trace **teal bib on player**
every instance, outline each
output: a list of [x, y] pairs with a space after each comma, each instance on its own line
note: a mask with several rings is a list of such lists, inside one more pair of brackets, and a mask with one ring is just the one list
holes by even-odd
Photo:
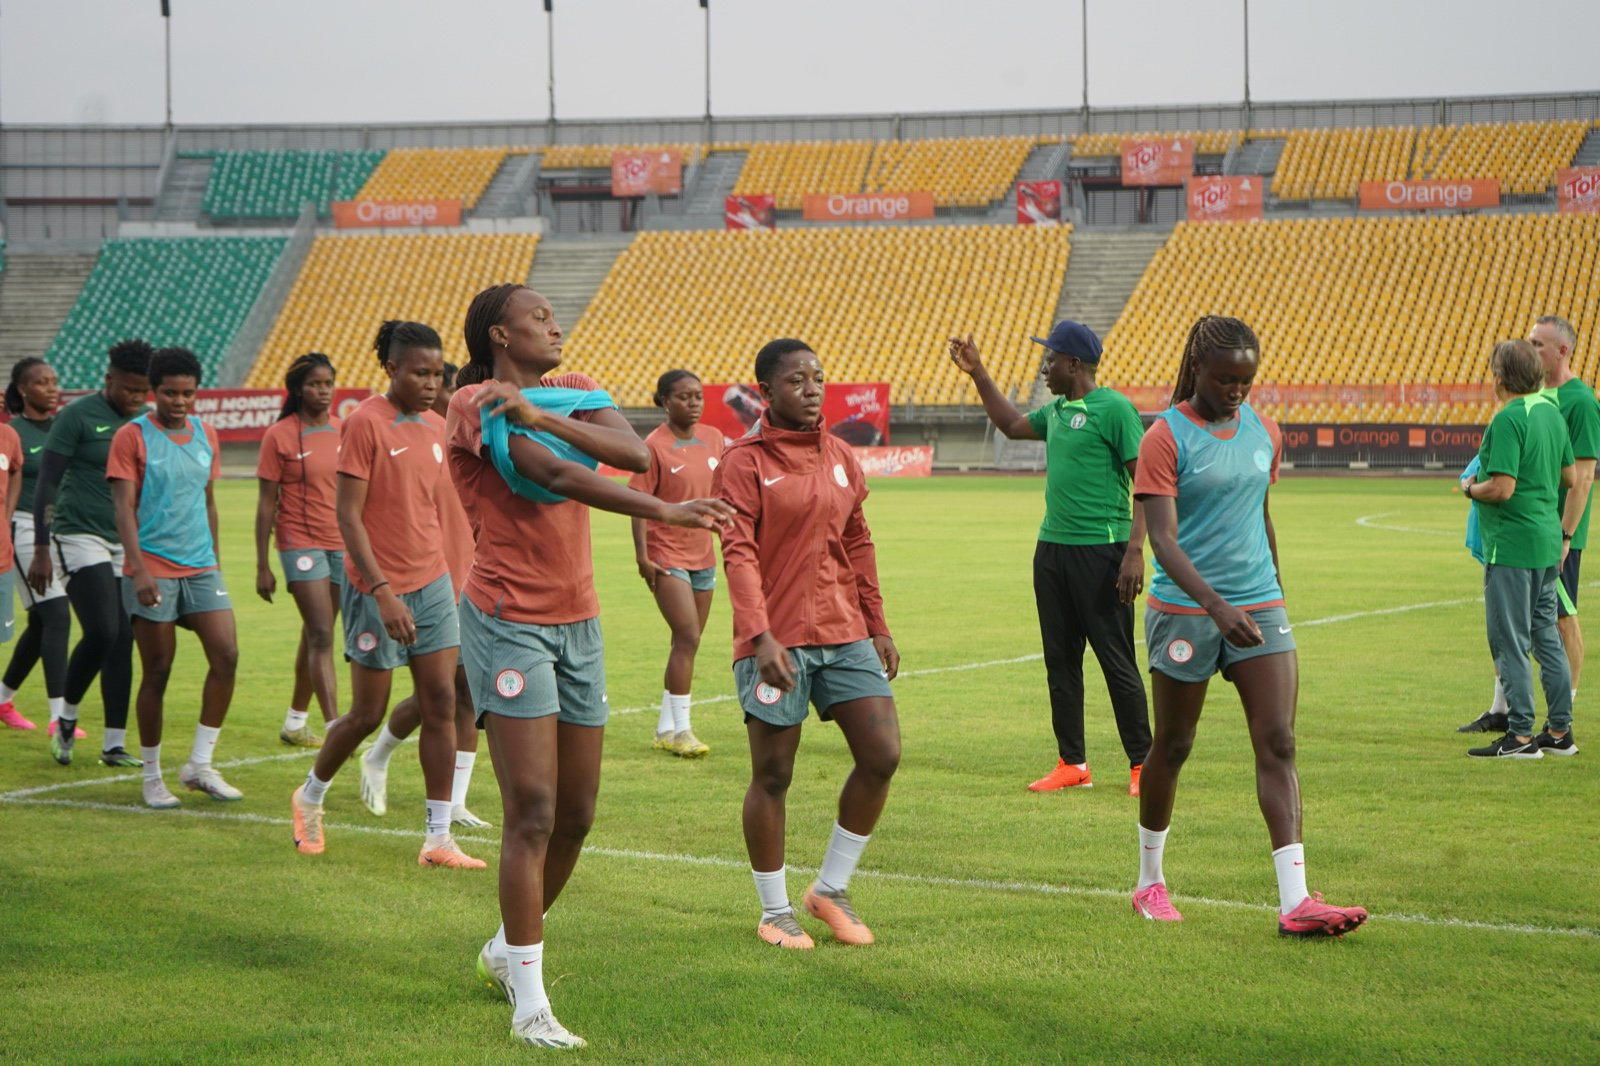
[[[1470, 501], [1465, 534], [1465, 545], [1474, 559], [1481, 564], [1485, 562], [1484, 550], [1478, 515], [1478, 505], [1476, 501]], [[1475, 455], [1468, 465], [1459, 476], [1458, 480], [1476, 480], [1481, 470], [1481, 459]]]
[[189, 416], [190, 442], [179, 445], [146, 414], [132, 420], [140, 429], [145, 449], [145, 467], [137, 514], [141, 550], [183, 567], [210, 568], [218, 565], [207, 513], [205, 489], [211, 478], [213, 451], [200, 419]]
[[[555, 435], [544, 431], [535, 432], [508, 422], [502, 414], [485, 415], [482, 426], [482, 436], [495, 469], [518, 496], [540, 503], [563, 503], [567, 498], [546, 489], [517, 471], [510, 455], [509, 434], [514, 433], [527, 437], [549, 449], [557, 458], [579, 463], [591, 470], [598, 469], [598, 461]], [[536, 387], [521, 390], [523, 396], [543, 411], [567, 417], [575, 412], [614, 408], [615, 403], [606, 391], [550, 387]]]

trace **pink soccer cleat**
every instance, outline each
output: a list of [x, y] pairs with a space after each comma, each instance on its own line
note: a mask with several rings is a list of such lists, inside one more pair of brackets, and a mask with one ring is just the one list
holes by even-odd
[[1183, 920], [1180, 912], [1172, 905], [1166, 888], [1163, 882], [1158, 882], [1135, 892], [1132, 897], [1132, 906], [1135, 913], [1149, 920], [1172, 922], [1179, 922]]
[[11, 729], [25, 731], [36, 730], [36, 724], [25, 717], [15, 707], [13, 701], [8, 700], [0, 704], [0, 723]]
[[1337, 937], [1353, 930], [1365, 922], [1369, 915], [1365, 909], [1358, 907], [1336, 907], [1325, 903], [1321, 893], [1313, 893], [1287, 914], [1280, 914], [1278, 922], [1279, 935], [1304, 938], [1327, 936]]

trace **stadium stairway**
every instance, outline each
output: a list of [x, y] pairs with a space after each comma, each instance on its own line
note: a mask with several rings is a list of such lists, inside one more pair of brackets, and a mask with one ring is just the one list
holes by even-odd
[[539, 242], [528, 280], [530, 286], [550, 300], [558, 324], [569, 337], [620, 253], [631, 243], [632, 235], [620, 238], [568, 239], [546, 237]]
[[157, 221], [197, 221], [200, 216], [202, 204], [214, 161], [209, 154], [197, 155], [179, 155], [175, 156], [164, 187], [158, 193], [155, 215]]
[[526, 217], [534, 213], [531, 204], [539, 163], [539, 154], [534, 152], [507, 155], [472, 211], [473, 217], [498, 218]]
[[[1118, 317], [1155, 253], [1163, 246], [1171, 232], [1169, 228], [1131, 227], [1127, 228], [1081, 228], [1073, 231], [1071, 252], [1060, 301], [1056, 309], [1056, 319], [1070, 318], [1085, 323], [1103, 339]], [[1115, 380], [1114, 367], [1109, 377]]]
[[4, 271], [0, 273], [0, 375], [8, 382], [11, 366], [20, 358], [43, 355], [50, 346], [95, 265], [97, 255], [51, 255], [8, 252]]
[[1577, 151], [1571, 164], [1575, 167], [1600, 165], [1600, 125], [1592, 128], [1586, 134]]
[[710, 153], [701, 163], [677, 221], [690, 228], [717, 228], [721, 224], [726, 198], [732, 191], [746, 160], [747, 153], [743, 151], [718, 151]]
[[1283, 138], [1265, 138], [1257, 140], [1247, 140], [1232, 153], [1224, 169], [1226, 174], [1235, 175], [1257, 174], [1268, 175], [1274, 173], [1286, 143]]

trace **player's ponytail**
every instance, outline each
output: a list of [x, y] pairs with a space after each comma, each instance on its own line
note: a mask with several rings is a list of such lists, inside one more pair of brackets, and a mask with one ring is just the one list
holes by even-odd
[[24, 411], [25, 405], [19, 386], [29, 370], [36, 366], [47, 365], [46, 360], [39, 357], [26, 357], [13, 365], [9, 383], [5, 389], [4, 404], [6, 411], [13, 415], [19, 415]]
[[414, 348], [438, 350], [442, 349], [442, 342], [435, 330], [423, 323], [398, 320], [386, 320], [379, 328], [373, 346], [380, 363], [385, 365], [395, 361], [395, 357], [401, 352]]
[[480, 383], [493, 377], [493, 342], [489, 331], [493, 326], [501, 323], [505, 307], [512, 295], [527, 286], [515, 283], [504, 283], [487, 288], [479, 292], [470, 303], [464, 322], [463, 333], [470, 361], [457, 372], [456, 381], [458, 387]]
[[1217, 352], [1244, 349], [1259, 351], [1259, 342], [1250, 327], [1237, 318], [1215, 315], [1205, 315], [1196, 321], [1187, 335], [1178, 375], [1170, 403], [1172, 407], [1192, 397], [1195, 390], [1196, 368], [1199, 362]]

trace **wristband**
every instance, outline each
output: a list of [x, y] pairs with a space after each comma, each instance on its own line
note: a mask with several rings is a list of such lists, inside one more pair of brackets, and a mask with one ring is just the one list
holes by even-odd
[[1563, 532], [1562, 537], [1563, 542], [1571, 542], [1574, 538], [1574, 534], [1572, 533]]
[[1463, 493], [1469, 500], [1474, 498], [1472, 494], [1472, 489], [1475, 483], [1468, 481], [1463, 489]]
[[390, 584], [390, 581], [384, 580], [374, 585], [368, 595], [375, 595], [379, 589]]

